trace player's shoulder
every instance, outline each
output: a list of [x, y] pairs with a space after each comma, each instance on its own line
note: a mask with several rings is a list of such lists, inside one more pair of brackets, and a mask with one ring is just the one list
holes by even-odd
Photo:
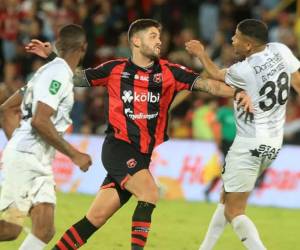
[[118, 65], [123, 64], [128, 62], [128, 58], [116, 58], [118, 59], [109, 60], [102, 63], [95, 67], [96, 69], [99, 68], [113, 68]]
[[228, 69], [230, 72], [238, 75], [244, 72], [248, 69], [249, 64], [247, 60], [248, 59], [243, 59], [245, 60], [239, 61], [231, 65]]
[[172, 72], [173, 71], [177, 71], [182, 72], [184, 71], [189, 72], [193, 72], [192, 69], [189, 68], [183, 65], [176, 63], [171, 62], [165, 59], [161, 59], [160, 58], [159, 63], [163, 68], [166, 67], [170, 68]]
[[58, 57], [46, 64], [44, 66], [41, 70], [44, 75], [51, 77], [58, 77], [62, 79], [70, 78], [70, 75], [72, 78], [73, 73], [70, 67], [67, 63], [66, 61], [61, 58]]
[[[30, 80], [29, 83], [37, 88], [43, 88], [48, 85], [51, 84], [58, 84], [64, 88], [69, 88], [73, 86], [72, 80], [73, 76], [73, 73], [66, 61], [65, 61], [61, 58], [55, 58], [55, 59], [39, 68], [39, 69]], [[38, 90], [41, 91], [40, 89]]]
[[290, 48], [286, 45], [282, 43], [278, 42], [271, 42], [273, 43], [269, 43], [266, 45], [270, 48], [269, 49], [277, 51], [285, 57], [287, 57], [292, 54], [293, 54], [293, 53]]
[[289, 49], [288, 46], [285, 45], [285, 44], [278, 42], [271, 42], [266, 45], [270, 48], [285, 49]]
[[165, 59], [159, 59], [159, 64], [162, 66], [174, 67], [184, 69], [188, 68], [184, 66], [183, 65], [171, 62]]

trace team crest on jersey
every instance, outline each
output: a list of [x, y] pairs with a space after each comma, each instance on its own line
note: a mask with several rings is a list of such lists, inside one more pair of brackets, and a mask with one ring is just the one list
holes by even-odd
[[162, 73], [156, 73], [158, 74], [154, 74], [153, 77], [153, 81], [157, 83], [163, 82], [162, 81]]
[[129, 169], [130, 168], [134, 168], [136, 166], [137, 162], [134, 158], [131, 158], [131, 159], [126, 162], [126, 163]]
[[49, 87], [49, 92], [53, 95], [57, 94], [57, 93], [59, 90], [61, 86], [61, 83], [55, 80], [52, 80], [52, 81]]

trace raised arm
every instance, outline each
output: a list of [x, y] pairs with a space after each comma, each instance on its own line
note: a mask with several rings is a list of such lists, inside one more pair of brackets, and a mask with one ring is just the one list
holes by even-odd
[[225, 79], [226, 69], [219, 69], [219, 67], [213, 62], [205, 51], [204, 47], [201, 43], [200, 41], [195, 40], [191, 40], [185, 44], [186, 48], [187, 51], [191, 54], [197, 57], [201, 62], [204, 68], [207, 72], [208, 73], [210, 78], [217, 80], [224, 81]]

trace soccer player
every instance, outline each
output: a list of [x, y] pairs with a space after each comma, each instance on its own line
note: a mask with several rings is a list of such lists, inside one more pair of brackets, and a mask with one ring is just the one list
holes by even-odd
[[[53, 249], [63, 250], [68, 249], [76, 249], [85, 244], [90, 236], [106, 223], [108, 219], [126, 203], [133, 194], [138, 201], [132, 217], [131, 250], [144, 250], [151, 224], [151, 216], [159, 197], [157, 186], [149, 170], [149, 165], [153, 148], [168, 139], [167, 132], [168, 110], [175, 96], [179, 91], [187, 89], [197, 91], [203, 91], [219, 96], [232, 97], [236, 91], [222, 82], [208, 79], [202, 79], [195, 73], [182, 66], [160, 59], [161, 42], [160, 38], [161, 24], [151, 19], [138, 19], [131, 24], [128, 31], [128, 37], [132, 54], [131, 58], [119, 59], [106, 62], [97, 67], [84, 70], [75, 76], [74, 80], [77, 86], [105, 86], [108, 92], [107, 109], [108, 127], [102, 149], [102, 162], [107, 171], [107, 175], [103, 182], [102, 186], [87, 213], [84, 217], [68, 229], [57, 243]], [[44, 44], [38, 41], [33, 41], [27, 50], [45, 57], [50, 54], [51, 49], [49, 44]], [[249, 107], [249, 97], [245, 96], [245, 109]]]
[[[86, 47], [85, 34], [81, 26], [70, 24], [60, 30], [56, 44], [59, 56], [39, 69], [25, 87], [18, 91], [1, 106], [2, 113], [3, 127], [9, 140], [3, 152], [2, 158], [3, 168], [3, 179], [0, 203], [0, 209], [3, 213], [3, 217], [0, 221], [0, 241], [15, 240], [20, 233], [25, 216], [29, 215], [32, 222], [32, 231], [26, 238], [19, 249], [24, 250], [42, 250], [54, 235], [54, 210], [56, 201], [55, 192], [55, 186], [51, 163], [54, 157], [56, 149], [69, 157], [73, 163], [79, 166], [82, 171], [87, 171], [92, 162], [89, 155], [80, 152], [63, 139], [62, 135], [72, 122], [69, 116], [74, 100], [73, 86], [72, 79], [74, 70], [85, 53]], [[21, 120], [17, 119], [20, 106], [21, 104]]]
[[254, 119], [252, 123], [244, 123], [239, 116], [244, 112], [234, 105], [237, 128], [237, 135], [226, 157], [222, 174], [224, 191], [219, 204], [211, 220], [206, 236], [200, 247], [201, 250], [207, 250], [212, 249], [222, 233], [227, 222], [231, 223], [233, 229], [247, 249], [256, 250], [266, 249], [260, 238], [257, 230], [250, 218], [245, 215], [245, 210], [250, 192], [254, 189], [255, 182], [261, 171], [269, 166], [276, 157], [282, 145], [283, 135], [283, 127], [285, 120], [286, 105], [291, 82], [297, 92], [300, 93], [300, 74], [298, 70], [300, 66], [300, 62], [292, 53], [288, 47], [280, 43], [268, 43], [268, 30], [266, 24], [259, 20], [247, 19], [240, 22], [237, 26], [235, 34], [232, 39], [232, 44], [237, 54], [241, 57], [241, 61], [226, 69], [219, 69], [212, 61], [206, 53], [202, 44], [198, 41], [192, 40], [187, 43], [186, 47], [189, 52], [198, 57], [212, 78], [222, 81], [233, 87], [245, 89], [252, 99], [254, 111]]

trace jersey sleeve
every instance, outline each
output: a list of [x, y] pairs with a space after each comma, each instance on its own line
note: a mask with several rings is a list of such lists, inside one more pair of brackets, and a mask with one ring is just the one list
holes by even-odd
[[289, 48], [285, 45], [280, 43], [276, 43], [281, 52], [281, 54], [283, 57], [287, 65], [287, 67], [290, 73], [293, 73], [297, 71], [300, 67], [300, 62], [295, 56]]
[[54, 69], [42, 71], [37, 83], [34, 85], [33, 90], [33, 99], [36, 103], [39, 101], [45, 104], [46, 104], [55, 110], [57, 110], [59, 104], [62, 99], [63, 99], [66, 92], [66, 89], [70, 83], [68, 72], [63, 72], [62, 70], [58, 71], [55, 71]]
[[121, 62], [117, 61], [108, 61], [94, 68], [91, 68], [84, 70], [84, 76], [89, 84], [91, 85], [89, 86], [106, 86], [111, 72], [115, 66], [119, 63]]
[[233, 65], [227, 69], [225, 76], [225, 83], [232, 87], [237, 88], [245, 89], [246, 85], [245, 81], [243, 79], [240, 74], [241, 71], [239, 69], [241, 65], [242, 64], [238, 63]]
[[196, 80], [199, 76], [200, 75], [187, 68], [181, 65], [177, 64], [169, 64], [169, 68], [172, 73], [174, 77], [176, 86], [176, 90], [177, 92], [183, 90], [192, 90], [193, 85]]

